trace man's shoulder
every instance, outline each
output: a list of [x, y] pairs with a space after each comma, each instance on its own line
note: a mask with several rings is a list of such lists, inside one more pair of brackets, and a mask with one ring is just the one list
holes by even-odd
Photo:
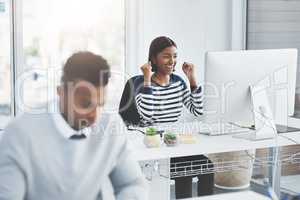
[[39, 125], [38, 124], [36, 120], [42, 121], [50, 119], [50, 113], [22, 113], [13, 119], [8, 125], [9, 126], [14, 126], [12, 127], [19, 126], [28, 126], [27, 122], [28, 123], [35, 123], [35, 125]]
[[4, 137], [5, 135], [9, 135], [12, 137], [16, 137], [14, 136], [21, 137], [25, 137], [30, 133], [34, 133], [35, 131], [33, 130], [41, 129], [41, 130], [46, 128], [44, 124], [49, 122], [50, 118], [48, 113], [37, 114], [27, 113], [23, 113], [13, 119], [12, 120], [5, 128], [3, 133]]

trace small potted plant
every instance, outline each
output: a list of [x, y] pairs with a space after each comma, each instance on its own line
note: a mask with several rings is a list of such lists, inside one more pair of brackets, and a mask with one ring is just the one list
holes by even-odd
[[152, 128], [147, 128], [146, 133], [144, 139], [144, 144], [149, 148], [160, 147], [161, 142], [160, 137], [160, 136], [157, 131], [156, 129], [151, 127]]
[[165, 134], [164, 135], [164, 141], [167, 146], [176, 146], [178, 142], [176, 134], [169, 132]]

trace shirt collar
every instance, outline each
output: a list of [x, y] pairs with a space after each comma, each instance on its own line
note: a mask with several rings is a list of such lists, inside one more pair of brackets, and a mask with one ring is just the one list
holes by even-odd
[[66, 121], [63, 117], [59, 110], [59, 108], [56, 113], [53, 114], [53, 120], [55, 125], [58, 130], [62, 135], [64, 138], [68, 139], [73, 135], [79, 135], [83, 134], [87, 137], [91, 134], [92, 130], [92, 128], [91, 127], [87, 127], [77, 131], [78, 130], [73, 129]]

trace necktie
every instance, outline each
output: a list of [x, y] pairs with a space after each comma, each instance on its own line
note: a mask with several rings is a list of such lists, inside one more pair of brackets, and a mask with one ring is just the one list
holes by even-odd
[[86, 137], [86, 135], [84, 134], [75, 134], [71, 136], [70, 139], [75, 139], [73, 140], [81, 139], [85, 139]]

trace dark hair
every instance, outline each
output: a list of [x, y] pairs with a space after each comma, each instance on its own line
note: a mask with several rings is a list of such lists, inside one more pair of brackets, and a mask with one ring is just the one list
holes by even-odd
[[87, 51], [82, 51], [84, 52], [78, 52], [73, 54], [66, 62], [63, 69], [63, 74], [61, 79], [62, 83], [73, 82], [71, 81], [82, 80], [86, 81], [96, 86], [106, 86], [110, 77], [110, 67], [106, 60], [101, 56], [92, 53]]
[[[162, 51], [166, 48], [169, 47], [173, 46], [177, 48], [177, 46], [175, 42], [171, 39], [169, 37], [163, 36], [161, 36], [156, 38], [151, 42], [150, 46], [149, 51], [148, 61], [152, 61], [150, 60], [155, 57]], [[157, 65], [152, 63], [152, 71], [156, 72], [157, 70]]]

